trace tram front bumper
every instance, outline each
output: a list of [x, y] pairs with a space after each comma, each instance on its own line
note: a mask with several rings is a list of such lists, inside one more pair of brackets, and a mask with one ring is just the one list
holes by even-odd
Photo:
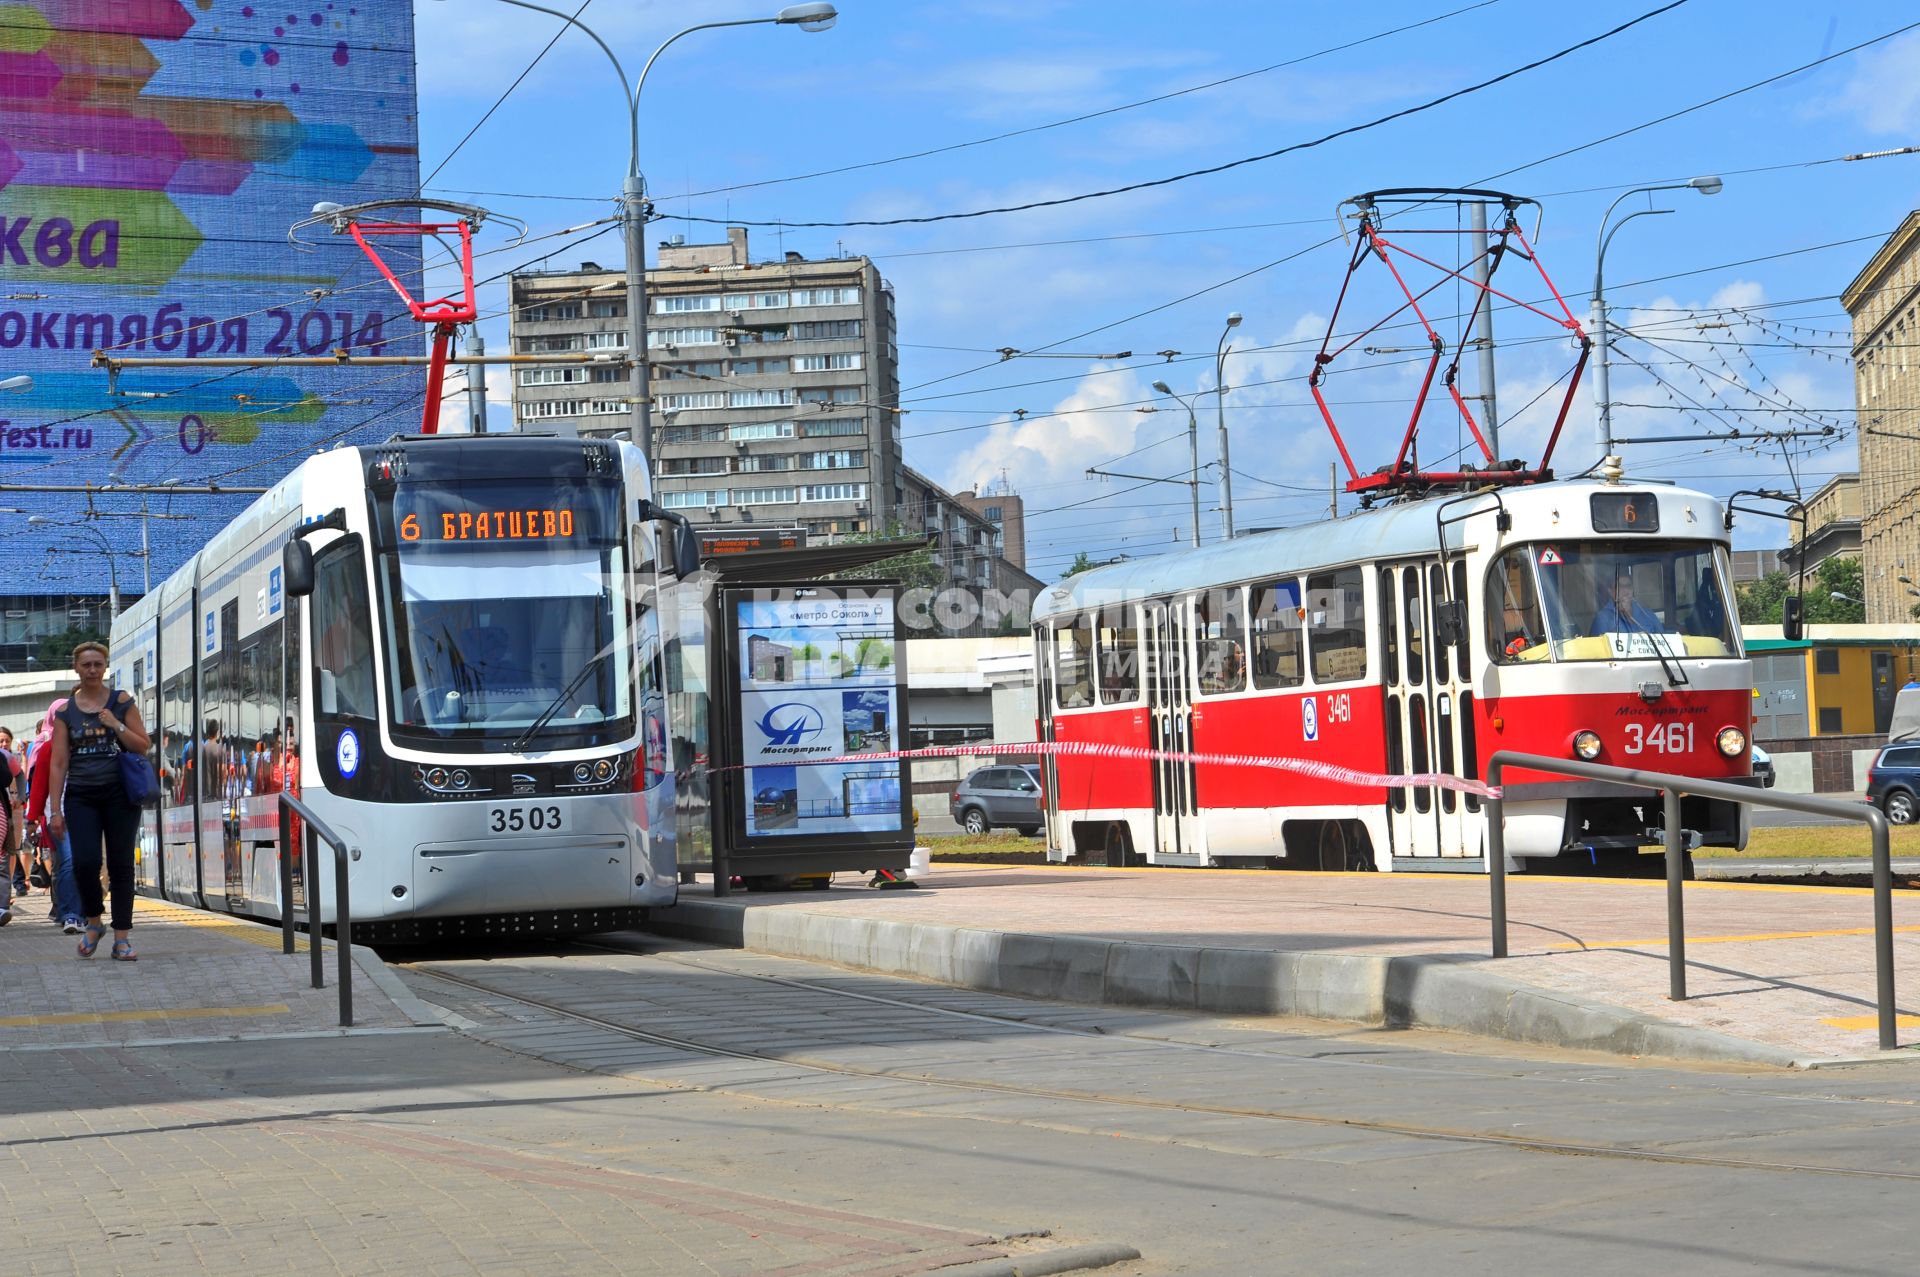
[[[1566, 852], [1631, 849], [1662, 845], [1665, 806], [1659, 791], [1605, 782], [1569, 781], [1505, 786], [1508, 855], [1516, 856], [1551, 857]], [[1682, 795], [1681, 826], [1698, 838], [1692, 845], [1722, 847], [1744, 846], [1747, 823], [1742, 803]], [[1728, 783], [1749, 784], [1749, 778], [1730, 778]]]

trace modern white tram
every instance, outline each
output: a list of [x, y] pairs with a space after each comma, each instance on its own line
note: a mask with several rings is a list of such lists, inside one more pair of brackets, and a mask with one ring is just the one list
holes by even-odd
[[[163, 795], [143, 825], [136, 881], [145, 894], [271, 920], [281, 917], [277, 791], [291, 789], [350, 846], [349, 893], [356, 937], [418, 941], [453, 935], [594, 931], [629, 925], [677, 896], [671, 769], [667, 767], [657, 573], [694, 567], [685, 521], [653, 507], [642, 456], [628, 444], [558, 436], [416, 436], [314, 456], [273, 487], [160, 586], [116, 619], [111, 641], [114, 684], [135, 694], [151, 731]], [[296, 882], [295, 907], [314, 889], [332, 921], [333, 859], [322, 847], [319, 883]]]
[[[1042, 739], [1182, 754], [1284, 757], [1334, 765], [1372, 778], [1440, 773], [1478, 780], [1493, 752], [1507, 750], [1750, 783], [1751, 666], [1743, 654], [1729, 579], [1726, 507], [1707, 493], [1621, 481], [1553, 482], [1410, 501], [1315, 525], [1078, 573], [1044, 593], [1034, 612]], [[1396, 785], [1205, 761], [1061, 754], [1048, 760], [1045, 790], [1050, 859], [1178, 865], [1261, 865], [1354, 870], [1485, 868], [1485, 812], [1478, 798], [1436, 785]], [[1662, 808], [1653, 793], [1511, 769], [1503, 776], [1508, 855], [1574, 867], [1626, 861], [1657, 838]], [[1688, 797], [1682, 817], [1706, 845], [1745, 845], [1744, 807]]]

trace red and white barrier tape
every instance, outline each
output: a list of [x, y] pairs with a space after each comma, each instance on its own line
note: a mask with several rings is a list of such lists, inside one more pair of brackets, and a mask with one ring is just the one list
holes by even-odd
[[1248, 767], [1283, 771], [1339, 783], [1358, 786], [1411, 788], [1436, 787], [1487, 798], [1500, 797], [1499, 789], [1482, 782], [1439, 773], [1400, 775], [1376, 774], [1313, 760], [1275, 756], [1199, 753], [1153, 749], [1149, 747], [1106, 743], [1029, 741], [1007, 744], [985, 743], [854, 754], [806, 760], [807, 765], [953, 757], [1018, 755], [1067, 756], [1114, 760], [1169, 761], [1217, 766]]

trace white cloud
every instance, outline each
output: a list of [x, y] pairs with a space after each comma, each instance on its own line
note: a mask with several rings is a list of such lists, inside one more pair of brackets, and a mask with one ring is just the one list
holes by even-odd
[[1908, 135], [1920, 124], [1920, 33], [1912, 33], [1891, 42], [1883, 48], [1860, 55], [1854, 72], [1838, 92], [1817, 107], [1824, 112], [1850, 115], [1870, 131], [1885, 135]]
[[1134, 449], [1151, 415], [1133, 412], [1131, 408], [1156, 396], [1136, 371], [1109, 372], [1110, 365], [1096, 365], [1092, 373], [1048, 413], [1034, 420], [1010, 417], [993, 422], [982, 439], [947, 464], [947, 486], [954, 489], [977, 488], [1004, 470], [1020, 476], [1019, 486], [1029, 488], [1080, 480], [1089, 464]]
[[1031, 119], [1096, 110], [1148, 95], [1139, 93], [1142, 74], [1192, 66], [1195, 56], [1169, 51], [1090, 49], [1079, 52], [1001, 56], [954, 63], [931, 71], [922, 64], [900, 78], [898, 89], [936, 95], [958, 115], [988, 118], [1011, 117]]

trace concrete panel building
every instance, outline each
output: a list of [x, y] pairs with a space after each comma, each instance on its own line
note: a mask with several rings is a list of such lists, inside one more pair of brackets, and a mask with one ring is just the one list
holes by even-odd
[[1002, 556], [1015, 567], [1025, 570], [1024, 537], [1024, 505], [1022, 499], [1003, 483], [980, 495], [970, 490], [953, 494], [954, 502], [978, 515], [998, 528]]
[[1840, 295], [1851, 320], [1852, 355], [1855, 369], [1860, 467], [1860, 516], [1865, 616], [1869, 624], [1889, 625], [1911, 621], [1914, 599], [1903, 576], [1920, 582], [1920, 358], [1920, 246], [1920, 210], [1909, 214]]
[[[733, 228], [719, 244], [664, 243], [647, 277], [647, 341], [659, 499], [704, 526], [799, 526], [815, 542], [883, 529], [896, 519], [893, 503], [900, 459], [896, 325], [892, 289], [864, 256], [811, 261], [792, 251], [773, 261], [753, 261], [745, 228]], [[629, 374], [622, 363], [629, 335], [622, 269], [585, 261], [578, 269], [519, 273], [512, 279], [511, 345], [515, 353], [606, 351], [606, 368], [518, 369], [511, 394], [518, 427], [587, 433], [624, 431], [630, 424]]]

